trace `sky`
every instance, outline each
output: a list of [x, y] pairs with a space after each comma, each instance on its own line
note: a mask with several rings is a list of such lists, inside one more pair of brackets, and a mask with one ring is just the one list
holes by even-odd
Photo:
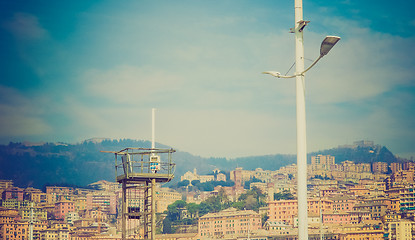
[[[295, 56], [294, 35], [288, 31], [294, 26], [294, 0], [215, 0], [209, 1], [187, 0], [65, 1], [42, 0], [36, 1], [0, 0], [0, 144], [29, 141], [78, 143], [91, 138], [102, 138], [151, 140], [151, 109], [156, 108], [156, 142], [199, 156], [231, 158], [273, 154], [296, 154], [295, 79], [279, 79], [261, 73], [265, 71], [276, 71], [293, 75]], [[384, 146], [400, 157], [415, 157], [415, 60], [414, 56], [415, 28], [414, 2], [405, 0], [387, 1], [319, 0], [309, 1], [303, 0], [304, 20], [311, 21], [304, 31], [305, 65], [310, 65], [319, 55], [320, 42], [328, 35], [340, 36], [341, 40], [305, 77], [306, 89], [307, 151], [312, 152], [331, 148], [361, 140], [369, 140]]]

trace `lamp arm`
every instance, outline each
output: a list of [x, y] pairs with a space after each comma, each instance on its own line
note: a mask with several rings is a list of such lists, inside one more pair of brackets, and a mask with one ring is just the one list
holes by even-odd
[[272, 74], [272, 72], [264, 72], [262, 73], [269, 74], [270, 74], [278, 78], [294, 78], [298, 76], [301, 76], [311, 69], [313, 66], [317, 64], [317, 62], [325, 55], [320, 55], [307, 69], [302, 72], [298, 74], [292, 75], [291, 76], [281, 75], [278, 73], [276, 74]]
[[302, 75], [312, 68], [324, 55], [320, 55], [308, 68], [299, 74], [297, 75]]
[[279, 75], [278, 78], [294, 78], [298, 75], [284, 76], [286, 75]]

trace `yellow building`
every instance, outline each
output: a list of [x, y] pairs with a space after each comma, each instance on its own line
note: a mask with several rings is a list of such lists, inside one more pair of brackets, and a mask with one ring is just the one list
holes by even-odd
[[13, 187], [13, 181], [11, 180], [0, 180], [0, 189], [6, 189], [10, 187]]
[[201, 183], [209, 181], [214, 181], [214, 175], [201, 175], [197, 174], [197, 170], [195, 169], [194, 168], [193, 172], [188, 171], [182, 176], [181, 177], [181, 181], [187, 180], [191, 183], [194, 180], [199, 180]]
[[161, 213], [167, 210], [168, 205], [170, 205], [174, 203], [174, 202], [178, 200], [182, 200], [182, 196], [181, 193], [169, 188], [158, 188], [156, 191], [156, 211], [157, 213]]
[[[47, 219], [47, 211], [41, 208], [35, 207], [33, 209], [33, 216], [36, 221], [46, 221]], [[29, 220], [30, 218], [31, 213], [31, 209], [29, 208], [19, 209], [19, 214], [23, 220]]]
[[8, 223], [5, 223], [0, 225], [0, 239], [8, 240], [21, 239], [27, 239], [28, 237], [28, 223], [26, 222], [12, 222]]
[[44, 240], [57, 240], [55, 239], [64, 240], [71, 240], [69, 230], [61, 229], [46, 229], [41, 231], [41, 239]]
[[334, 156], [326, 155], [320, 155], [319, 153], [319, 155], [311, 157], [311, 162], [312, 170], [331, 170], [331, 165], [332, 167], [335, 163], [335, 158]]
[[87, 208], [87, 198], [85, 197], [83, 197], [79, 196], [81, 197], [76, 197], [74, 200], [75, 211], [79, 211], [86, 210]]
[[364, 240], [368, 239], [373, 240], [383, 240], [384, 235], [384, 231], [379, 221], [379, 224], [367, 224], [351, 225], [347, 225], [340, 228], [339, 239], [340, 240]]
[[413, 233], [412, 234], [412, 230], [415, 226], [415, 222], [411, 221], [407, 219], [401, 219], [397, 221], [387, 222], [385, 224], [385, 239], [410, 240], [414, 239], [415, 237], [415, 232]]
[[30, 200], [37, 203], [46, 203], [50, 204], [54, 203], [53, 196], [52, 194], [49, 194], [41, 192], [34, 192], [29, 195], [31, 195]]
[[217, 213], [209, 213], [199, 218], [198, 229], [198, 236], [202, 239], [223, 239], [230, 236], [234, 237], [237, 236], [246, 236], [253, 231], [261, 229], [261, 216], [257, 213], [251, 210], [247, 210], [239, 211], [234, 208], [230, 208]]

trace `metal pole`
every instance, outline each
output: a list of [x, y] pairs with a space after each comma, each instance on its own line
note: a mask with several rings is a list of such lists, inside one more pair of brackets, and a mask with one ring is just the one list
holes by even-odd
[[34, 221], [33, 206], [34, 208], [33, 202], [31, 202], [30, 207], [30, 212], [29, 227], [29, 240], [33, 240], [33, 227]]
[[[306, 126], [305, 103], [305, 84], [303, 75], [296, 75], [296, 103], [297, 125], [297, 178], [298, 214], [299, 226], [298, 224], [299, 240], [308, 240], [307, 192], [307, 161], [306, 138]], [[295, 0], [295, 31], [296, 65], [296, 74], [302, 73], [304, 70], [304, 56], [303, 29], [299, 26], [303, 20], [302, 0]]]
[[126, 240], [126, 223], [127, 207], [126, 184], [126, 180], [123, 180], [122, 183], [122, 218], [122, 240]]
[[152, 149], [156, 148], [155, 147], [155, 113], [156, 109], [154, 108], [152, 108]]
[[152, 178], [151, 181], [151, 239], [154, 240], [155, 240], [156, 226], [156, 207], [155, 198], [156, 192], [155, 185], [156, 183], [155, 178]]

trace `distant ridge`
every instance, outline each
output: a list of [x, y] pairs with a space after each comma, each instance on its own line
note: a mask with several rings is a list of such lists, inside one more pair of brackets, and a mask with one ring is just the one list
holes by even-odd
[[[30, 144], [24, 143], [10, 143], [6, 145], [0, 145], [0, 179], [13, 180], [16, 186], [25, 187], [31, 186], [40, 188], [48, 184], [70, 184], [80, 186], [86, 186], [91, 183], [103, 180], [115, 182], [114, 159], [110, 154], [99, 152], [103, 150], [116, 151], [129, 147], [136, 147], [151, 148], [151, 142], [142, 140], [99, 138], [92, 138], [76, 144], [56, 143]], [[205, 158], [181, 151], [177, 151], [173, 156], [173, 160], [176, 164], [176, 169], [174, 182], [178, 182], [183, 174], [196, 168], [200, 174], [209, 174], [216, 168], [227, 171], [240, 167], [247, 170], [253, 170], [260, 168], [267, 170], [278, 170], [280, 167], [296, 163], [296, 156], [283, 154], [243, 157], [233, 159], [219, 158]], [[359, 141], [351, 145], [345, 145], [308, 154], [308, 159], [317, 154], [331, 155], [335, 157], [337, 163], [348, 160], [358, 163], [386, 162], [391, 163], [399, 160], [385, 146], [377, 145], [370, 141]], [[161, 144], [156, 145], [161, 148], [172, 148]]]
[[111, 141], [114, 139], [108, 138], [91, 138], [89, 139], [85, 140], [81, 143], [87, 142], [98, 143], [100, 143], [104, 141]]
[[311, 154], [317, 155], [315, 154], [330, 155], [335, 156], [336, 163], [342, 162], [348, 160], [358, 163], [386, 162], [389, 164], [393, 162], [402, 161], [406, 160], [398, 158], [384, 146], [378, 144], [374, 144], [373, 141], [364, 140], [360, 141], [356, 141], [353, 145], [341, 145], [336, 148], [325, 150], [319, 151]]

